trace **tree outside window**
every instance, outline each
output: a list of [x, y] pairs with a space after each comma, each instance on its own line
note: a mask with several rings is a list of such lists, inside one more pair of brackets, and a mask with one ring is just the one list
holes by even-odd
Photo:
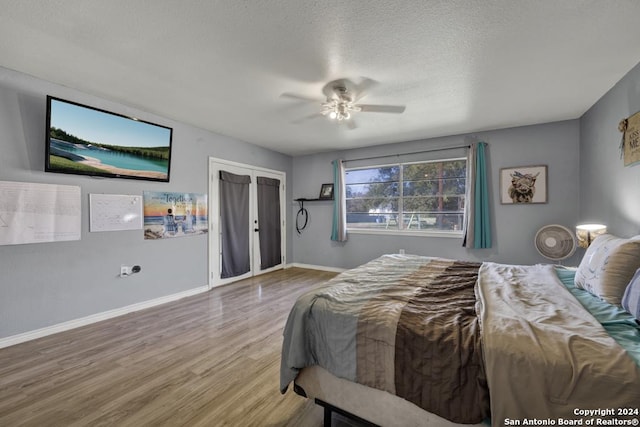
[[466, 186], [466, 159], [454, 159], [412, 163], [404, 163], [374, 167], [346, 169], [345, 188], [347, 215], [347, 226], [351, 229], [360, 229], [421, 231], [457, 231], [462, 229]]

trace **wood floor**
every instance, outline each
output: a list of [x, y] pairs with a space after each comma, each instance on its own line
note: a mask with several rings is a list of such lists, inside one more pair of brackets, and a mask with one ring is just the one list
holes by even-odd
[[296, 298], [306, 290], [333, 277], [335, 273], [292, 268], [260, 276], [167, 304], [10, 347], [0, 350], [0, 426], [322, 426], [322, 409], [289, 390], [284, 396], [279, 393], [279, 367], [283, 328], [289, 311]]

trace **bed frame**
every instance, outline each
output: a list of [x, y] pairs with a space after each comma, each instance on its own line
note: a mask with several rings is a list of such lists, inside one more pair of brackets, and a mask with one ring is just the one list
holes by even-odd
[[[294, 382], [294, 391], [300, 395], [314, 400], [318, 404], [324, 407], [324, 427], [331, 427], [331, 417], [333, 412], [337, 413], [353, 420], [365, 426], [386, 426], [399, 425], [408, 427], [412, 426], [445, 427], [461, 426], [422, 409], [406, 400], [384, 391], [372, 388], [334, 376], [326, 370], [318, 366], [311, 366], [301, 370]], [[482, 423], [474, 426], [483, 426]], [[474, 425], [463, 425], [468, 427]]]

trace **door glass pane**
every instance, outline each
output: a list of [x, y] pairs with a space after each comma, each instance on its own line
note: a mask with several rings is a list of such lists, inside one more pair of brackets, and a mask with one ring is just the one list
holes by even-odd
[[251, 177], [247, 175], [238, 175], [221, 170], [219, 183], [220, 199], [220, 210], [222, 266], [221, 278], [229, 278], [243, 275], [251, 270], [250, 256], [249, 215], [250, 208], [249, 201]]
[[281, 227], [280, 204], [280, 180], [258, 176], [257, 179], [257, 193], [259, 246], [260, 256], [260, 269], [263, 270], [273, 267], [282, 263], [281, 250]]

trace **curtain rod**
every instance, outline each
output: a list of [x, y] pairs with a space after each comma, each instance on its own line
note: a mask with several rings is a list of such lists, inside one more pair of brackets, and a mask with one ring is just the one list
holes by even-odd
[[465, 145], [448, 147], [436, 148], [414, 152], [395, 154], [384, 155], [367, 157], [362, 158], [348, 159], [343, 160], [343, 162], [349, 162], [367, 160], [377, 159], [381, 158], [398, 157], [408, 155], [412, 155], [433, 152], [451, 150], [463, 148], [470, 148], [470, 143]]

